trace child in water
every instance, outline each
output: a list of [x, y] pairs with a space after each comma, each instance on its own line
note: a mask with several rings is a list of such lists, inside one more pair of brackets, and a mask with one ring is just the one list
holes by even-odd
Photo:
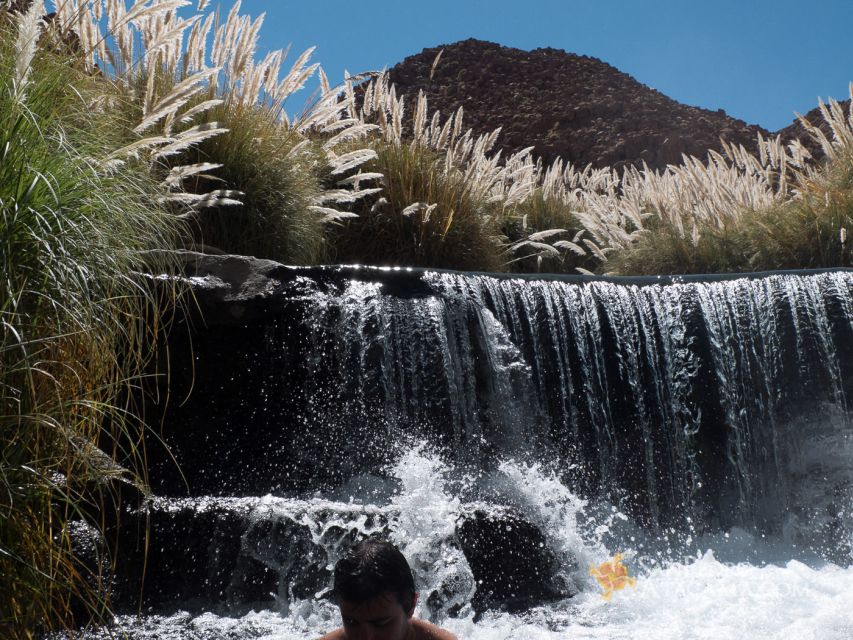
[[342, 627], [324, 636], [319, 640], [458, 640], [454, 635], [430, 623], [413, 617], [418, 597], [410, 567], [401, 552], [392, 543], [376, 538], [369, 538], [354, 546], [336, 565], [334, 572], [334, 593], [340, 609], [343, 623]]

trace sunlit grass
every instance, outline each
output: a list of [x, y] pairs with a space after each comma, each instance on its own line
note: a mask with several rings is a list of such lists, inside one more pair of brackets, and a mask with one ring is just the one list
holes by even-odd
[[355, 204], [352, 210], [359, 216], [348, 220], [332, 234], [332, 248], [336, 262], [481, 270], [499, 270], [503, 269], [502, 250], [494, 207], [473, 195], [462, 177], [456, 173], [446, 171], [443, 156], [435, 151], [418, 144], [397, 144], [379, 140], [372, 145], [377, 157], [362, 167], [367, 172], [382, 173], [382, 192]]
[[[709, 194], [704, 207], [711, 213], [692, 219], [690, 228], [680, 220], [658, 215], [649, 216], [632, 242], [611, 253], [606, 268], [624, 274], [712, 273], [853, 266], [853, 256], [845, 236], [853, 225], [853, 145], [840, 135], [834, 142], [826, 141], [828, 154], [821, 162], [797, 167], [789, 183], [783, 188], [779, 187], [779, 168], [768, 172], [768, 187], [771, 183], [777, 192], [769, 197], [734, 203], [717, 201]], [[840, 121], [837, 130], [853, 131], [850, 122]]]
[[150, 358], [150, 332], [156, 330], [156, 304], [139, 271], [167, 269], [168, 253], [148, 251], [176, 247], [181, 223], [158, 203], [159, 188], [147, 164], [132, 160], [108, 168], [104, 161], [129, 140], [129, 125], [104, 101], [105, 83], [84, 72], [66, 55], [40, 52], [28, 64], [26, 82], [22, 83], [14, 28], [3, 17], [0, 28], [0, 174], [0, 325], [0, 437], [3, 443], [0, 465], [0, 623], [5, 637], [34, 637], [48, 628], [69, 624], [73, 601], [95, 615], [103, 611], [102, 595], [91, 587], [98, 582], [74, 555], [66, 526], [70, 519], [79, 518], [93, 494], [86, 487], [113, 477], [141, 483], [143, 427], [125, 398]]
[[209, 117], [228, 130], [192, 148], [178, 159], [180, 164], [213, 163], [223, 165], [216, 170], [185, 182], [184, 188], [201, 193], [224, 186], [237, 192], [241, 205], [211, 206], [199, 210], [190, 226], [195, 246], [200, 249], [227, 252], [272, 259], [291, 264], [316, 264], [324, 261], [326, 248], [325, 226], [321, 216], [312, 209], [323, 193], [320, 168], [326, 166], [319, 143], [312, 143], [293, 129], [282, 125], [265, 109], [253, 107], [236, 108], [222, 105], [210, 111]]

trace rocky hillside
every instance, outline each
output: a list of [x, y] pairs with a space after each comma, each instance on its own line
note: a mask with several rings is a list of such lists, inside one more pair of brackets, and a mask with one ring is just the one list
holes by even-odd
[[[427, 94], [431, 111], [437, 109], [447, 115], [463, 105], [466, 125], [480, 133], [503, 127], [499, 143], [506, 153], [533, 145], [535, 154], [548, 161], [561, 156], [577, 165], [614, 166], [647, 163], [653, 169], [680, 162], [682, 152], [704, 158], [708, 149], [720, 149], [720, 138], [754, 149], [757, 132], [769, 133], [762, 128], [728, 116], [723, 110], [713, 111], [684, 105], [643, 84], [601, 60], [549, 48], [526, 51], [471, 39], [426, 50], [405, 59], [390, 70], [390, 78], [400, 92], [414, 96], [422, 88]], [[430, 78], [434, 60], [443, 48], [443, 53]]]
[[[800, 139], [816, 159], [823, 154], [819, 144], [812, 139], [798, 120], [795, 120], [792, 124], [776, 132], [783, 140], [787, 140], [796, 138]], [[833, 139], [830, 125], [826, 122], [821, 113], [819, 106], [804, 114], [805, 119], [811, 123], [818, 126], [829, 139]], [[850, 99], [839, 103], [846, 115], [850, 113]]]

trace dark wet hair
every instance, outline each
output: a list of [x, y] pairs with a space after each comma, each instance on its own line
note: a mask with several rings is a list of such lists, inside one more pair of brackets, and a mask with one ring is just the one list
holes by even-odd
[[404, 610], [409, 612], [415, 593], [415, 586], [411, 570], [404, 556], [392, 543], [377, 537], [370, 537], [355, 545], [337, 563], [334, 570], [334, 593], [337, 599], [356, 604], [364, 603], [386, 593], [393, 593]]

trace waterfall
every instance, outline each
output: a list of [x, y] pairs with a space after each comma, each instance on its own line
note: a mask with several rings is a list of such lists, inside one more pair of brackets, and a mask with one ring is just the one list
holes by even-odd
[[853, 278], [849, 273], [783, 274], [760, 278], [644, 284], [534, 280], [428, 272], [422, 275], [432, 294], [408, 299], [383, 294], [381, 283], [347, 279], [317, 299], [306, 317], [314, 350], [327, 356], [315, 368], [327, 385], [342, 389], [341, 398], [374, 398], [389, 416], [442, 435], [452, 454], [467, 458], [482, 453], [483, 443], [499, 451], [543, 452], [585, 472], [574, 479], [584, 491], [602, 491], [656, 528], [672, 521], [674, 512], [696, 516], [710, 509], [729, 525], [770, 527], [790, 499], [789, 468], [818, 413], [842, 432], [849, 428], [848, 393], [851, 293]]
[[[313, 639], [337, 624], [337, 609], [329, 599], [331, 568], [350, 543], [376, 532], [398, 543], [411, 564], [422, 593], [419, 615], [441, 622], [462, 636], [483, 639], [514, 637], [691, 637], [691, 628], [711, 624], [720, 637], [731, 637], [747, 618], [759, 638], [778, 638], [809, 627], [800, 621], [814, 612], [813, 628], [828, 632], [853, 627], [844, 599], [853, 582], [853, 271], [797, 272], [730, 277], [612, 278], [505, 276], [434, 271], [345, 268], [290, 268], [262, 262], [251, 287], [228, 276], [228, 259], [207, 258], [214, 266], [197, 269], [194, 280], [205, 324], [194, 321], [170, 337], [172, 401], [163, 417], [169, 451], [148, 446], [155, 501], [130, 514], [121, 526], [116, 600], [135, 605], [144, 577], [151, 583], [142, 602], [153, 614], [118, 619], [137, 638], [168, 637]], [[621, 553], [638, 579], [637, 587], [605, 610], [588, 568]], [[151, 542], [139, 536], [142, 522], [151, 522]], [[184, 463], [179, 476], [171, 456]]]

